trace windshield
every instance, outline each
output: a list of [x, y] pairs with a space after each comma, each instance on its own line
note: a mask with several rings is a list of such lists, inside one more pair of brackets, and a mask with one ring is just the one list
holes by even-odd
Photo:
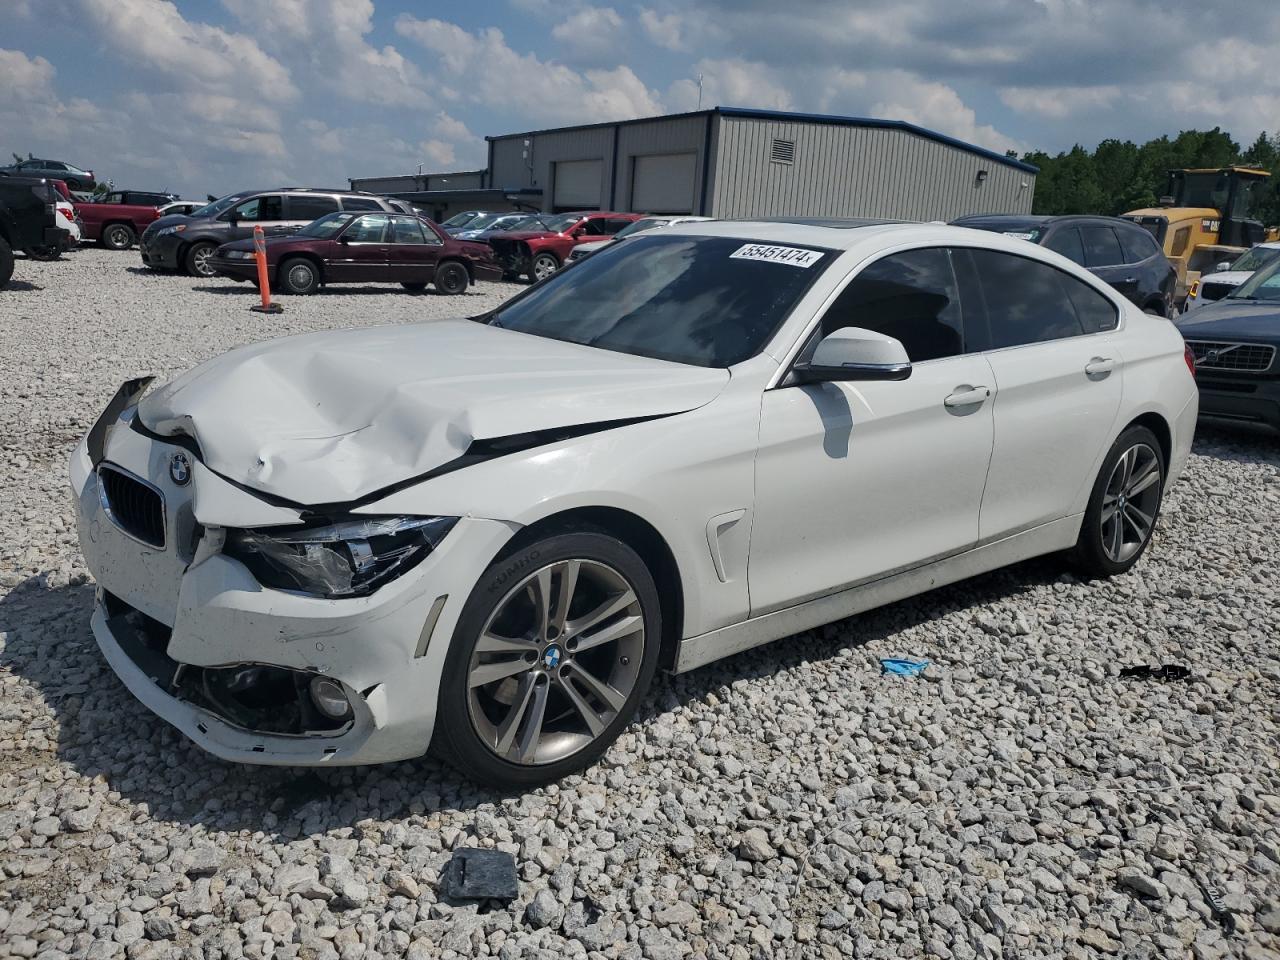
[[706, 367], [727, 367], [757, 355], [804, 293], [835, 256], [830, 250], [761, 244], [739, 238], [672, 236], [659, 233], [616, 245], [553, 276], [482, 319], [498, 327], [608, 350]]
[[1264, 268], [1256, 272], [1245, 282], [1228, 294], [1228, 298], [1249, 300], [1280, 301], [1280, 258], [1276, 258]]
[[443, 222], [440, 226], [451, 227], [456, 227], [466, 225], [484, 214], [476, 211], [465, 211], [456, 214]]
[[634, 234], [653, 228], [667, 225], [671, 222], [667, 219], [657, 218], [646, 218], [633, 222], [615, 234], [613, 239], [621, 239]]
[[1230, 270], [1252, 272], [1262, 268], [1280, 255], [1280, 248], [1254, 247], [1242, 255], [1230, 265]]
[[475, 218], [465, 225], [468, 231], [476, 231], [484, 229], [503, 220], [506, 215], [500, 214], [484, 214]]
[[556, 216], [539, 218], [544, 226], [540, 229], [545, 229], [552, 232], [560, 233], [572, 227], [582, 219], [581, 214], [563, 214]]
[[322, 239], [328, 239], [339, 233], [346, 224], [358, 214], [358, 212], [335, 212], [318, 218], [306, 226], [292, 234], [293, 237], [306, 237]]
[[230, 207], [242, 199], [243, 195], [236, 194], [225, 197], [199, 208], [191, 213], [190, 216], [195, 217], [214, 217]]

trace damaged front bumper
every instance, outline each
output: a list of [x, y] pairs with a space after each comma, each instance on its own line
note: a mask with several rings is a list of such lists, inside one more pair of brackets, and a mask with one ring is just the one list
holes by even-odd
[[532, 256], [529, 248], [525, 243], [517, 241], [497, 239], [491, 239], [490, 244], [494, 252], [494, 259], [504, 275], [519, 275], [527, 273], [532, 269]]
[[[208, 471], [190, 450], [131, 429], [133, 409], [108, 409], [106, 429], [93, 431], [72, 455], [71, 474], [82, 551], [99, 587], [92, 620], [93, 635], [117, 675], [140, 701], [207, 751], [227, 760], [278, 765], [336, 765], [377, 763], [422, 755], [431, 741], [443, 661], [458, 613], [480, 574], [513, 531], [509, 524], [464, 517], [421, 563], [369, 595], [330, 599], [263, 587], [242, 563], [220, 552], [227, 528], [298, 523], [299, 511], [270, 503]], [[332, 701], [349, 705], [344, 716], [320, 710], [311, 682], [323, 681]], [[160, 513], [149, 526], [134, 515], [149, 505]], [[169, 471], [177, 456], [191, 467], [189, 475]], [[111, 486], [122, 477], [134, 483], [127, 496]]]

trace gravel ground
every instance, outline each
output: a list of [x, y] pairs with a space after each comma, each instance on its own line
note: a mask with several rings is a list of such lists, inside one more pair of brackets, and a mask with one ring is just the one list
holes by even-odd
[[[122, 379], [148, 371], [165, 377], [236, 344], [278, 333], [478, 312], [517, 288], [491, 284], [460, 300], [373, 287], [284, 300], [283, 317], [250, 315], [248, 287], [143, 272], [135, 255], [88, 249], [53, 264], [18, 262], [16, 288], [0, 293], [0, 490], [0, 797], [0, 955], [109, 958], [366, 957], [1092, 957], [1280, 958], [1280, 652], [1280, 442], [1259, 433], [1203, 431], [1183, 482], [1170, 493], [1154, 547], [1133, 573], [1106, 583], [1079, 583], [1052, 559], [1030, 562], [656, 683], [638, 722], [588, 774], [519, 797], [478, 790], [428, 759], [369, 769], [310, 771], [231, 766], [207, 757], [134, 701], [102, 661], [87, 627], [93, 589], [76, 545], [65, 467], [67, 453]], [[494, 846], [517, 856], [521, 898], [489, 910], [439, 900], [437, 874], [454, 847]], [[1121, 680], [1121, 666], [1147, 662], [1185, 664], [1189, 681]], [[920, 680], [879, 676], [878, 657], [925, 656], [934, 664]], [[1210, 886], [1231, 918], [1210, 906]]]

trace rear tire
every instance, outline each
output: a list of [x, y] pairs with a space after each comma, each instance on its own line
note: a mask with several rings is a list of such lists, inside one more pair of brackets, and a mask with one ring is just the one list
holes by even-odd
[[470, 280], [465, 266], [455, 261], [448, 261], [438, 266], [434, 276], [433, 282], [437, 291], [446, 295], [456, 295], [464, 293], [468, 288]]
[[308, 295], [316, 292], [321, 284], [319, 270], [313, 262], [304, 258], [294, 257], [281, 262], [277, 276], [279, 289], [283, 292], [298, 295]]
[[12, 276], [14, 268], [14, 256], [12, 250], [4, 238], [0, 236], [0, 290], [6, 287]]
[[1111, 447], [1095, 482], [1071, 559], [1077, 567], [1091, 576], [1108, 577], [1124, 573], [1134, 566], [1148, 547], [1159, 515], [1167, 469], [1160, 443], [1151, 430], [1141, 426], [1133, 426], [1124, 431]]
[[[464, 607], [445, 661], [432, 748], [469, 779], [507, 789], [522, 789], [554, 781], [594, 763], [629, 724], [652, 679], [658, 662], [662, 625], [658, 593], [646, 563], [629, 546], [604, 532], [576, 532], [548, 536], [494, 563], [480, 577]], [[501, 679], [476, 681], [482, 670]], [[540, 616], [539, 597], [545, 597], [546, 616]], [[489, 648], [476, 652], [483, 636]]]
[[126, 224], [114, 223], [106, 226], [103, 230], [101, 237], [102, 245], [110, 249], [119, 251], [128, 250], [136, 241], [136, 234], [132, 227]]
[[187, 250], [184, 260], [184, 265], [187, 273], [192, 276], [203, 278], [211, 278], [215, 276], [215, 271], [208, 265], [208, 260], [216, 250], [216, 245], [208, 241], [195, 243]]

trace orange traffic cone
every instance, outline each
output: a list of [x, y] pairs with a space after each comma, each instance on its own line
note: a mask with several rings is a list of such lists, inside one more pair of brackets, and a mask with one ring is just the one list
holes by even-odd
[[261, 304], [250, 308], [252, 312], [271, 314], [278, 314], [283, 312], [283, 307], [271, 301], [264, 234], [261, 225], [254, 225], [254, 248], [257, 265], [258, 281], [259, 290], [261, 295]]

